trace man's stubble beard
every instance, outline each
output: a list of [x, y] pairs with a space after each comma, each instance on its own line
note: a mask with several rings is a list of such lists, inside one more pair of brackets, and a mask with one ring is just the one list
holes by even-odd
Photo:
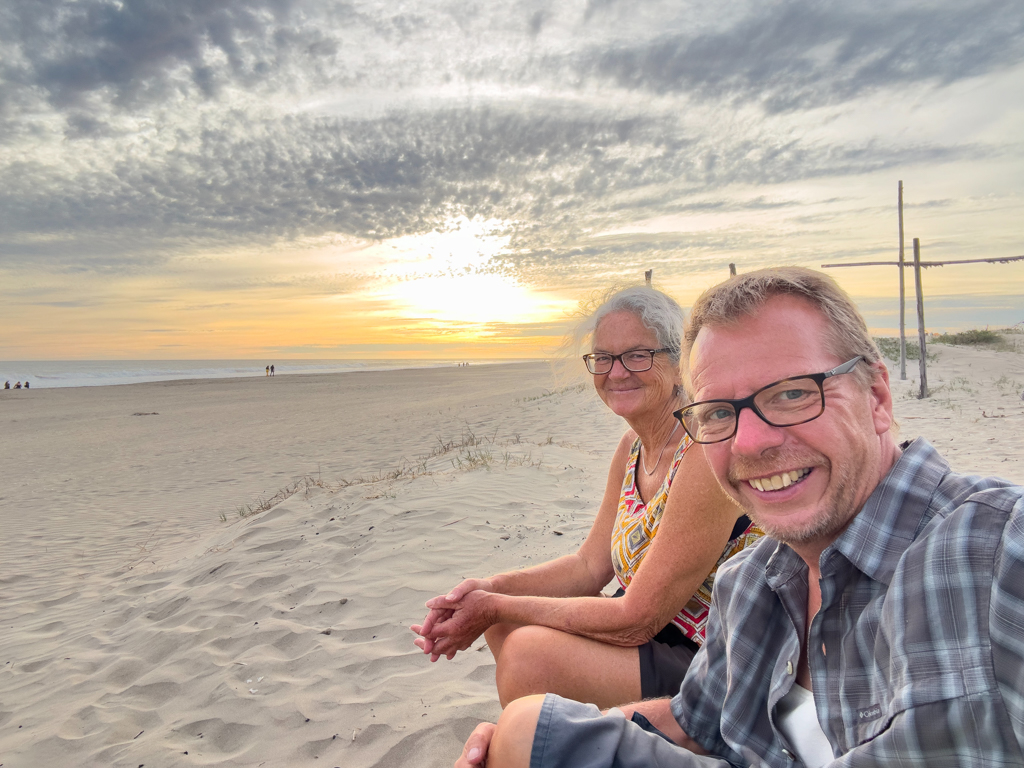
[[[825, 540], [834, 540], [856, 514], [854, 507], [856, 489], [859, 485], [856, 470], [848, 463], [836, 472], [826, 456], [817, 453], [809, 463], [804, 452], [780, 450], [759, 461], [737, 459], [730, 471], [730, 484], [735, 492], [730, 494], [751, 519], [767, 536], [789, 545], [799, 545]], [[831, 490], [822, 503], [823, 507], [813, 520], [796, 529], [770, 519], [763, 519], [749, 499], [739, 492], [739, 486], [747, 482], [733, 479], [733, 473], [743, 470], [740, 474], [747, 477], [758, 477], [777, 474], [779, 466], [812, 466], [817, 471], [828, 471]]]

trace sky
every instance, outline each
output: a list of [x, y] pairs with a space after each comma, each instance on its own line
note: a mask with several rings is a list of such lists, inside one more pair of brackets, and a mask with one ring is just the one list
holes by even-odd
[[[318, 0], [5, 0], [0, 6], [0, 359], [417, 358], [545, 357], [557, 348], [581, 303], [610, 288], [641, 282], [645, 270], [685, 307], [729, 272], [775, 265], [895, 261], [898, 256], [897, 184], [904, 181], [906, 246], [919, 237], [926, 262], [1024, 255], [1024, 19], [1019, 0], [905, 2], [617, 0], [428, 0], [349, 2]], [[949, 266], [924, 270], [925, 318], [929, 332], [1024, 322], [1024, 263]], [[887, 266], [828, 270], [859, 303], [873, 331], [892, 335], [898, 328], [898, 269]], [[908, 274], [908, 326], [914, 327], [912, 274]]]

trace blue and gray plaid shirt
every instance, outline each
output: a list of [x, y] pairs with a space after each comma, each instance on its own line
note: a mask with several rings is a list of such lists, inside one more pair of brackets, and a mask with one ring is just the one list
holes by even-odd
[[[1002, 480], [957, 475], [925, 440], [911, 444], [845, 531], [820, 557], [822, 604], [809, 629], [809, 661], [818, 718], [837, 758], [833, 766], [1024, 766], [1024, 489]], [[683, 730], [712, 753], [736, 765], [788, 768], [799, 760], [773, 721], [774, 706], [793, 686], [805, 621], [808, 570], [789, 547], [767, 539], [729, 561], [719, 570], [705, 642], [671, 707]]]

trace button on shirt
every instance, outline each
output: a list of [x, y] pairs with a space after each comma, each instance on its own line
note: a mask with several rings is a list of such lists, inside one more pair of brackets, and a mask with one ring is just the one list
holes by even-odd
[[[820, 556], [822, 606], [809, 627], [808, 656], [818, 719], [836, 757], [835, 766], [1024, 766], [1024, 489], [1000, 479], [957, 475], [925, 440], [910, 445], [847, 528]], [[711, 753], [735, 765], [790, 767], [794, 751], [774, 722], [775, 705], [793, 686], [805, 623], [808, 569], [791, 548], [766, 538], [760, 545], [737, 556], [720, 568], [705, 644], [691, 666], [671, 709], [685, 732]]]

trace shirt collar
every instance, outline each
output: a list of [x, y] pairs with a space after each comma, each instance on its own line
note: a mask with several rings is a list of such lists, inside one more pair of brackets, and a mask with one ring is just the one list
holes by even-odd
[[901, 557], [935, 512], [929, 509], [930, 502], [943, 477], [951, 471], [948, 464], [925, 439], [919, 438], [909, 445], [868, 499], [864, 506], [834, 543], [823, 552], [821, 560], [822, 573], [838, 551], [858, 569], [874, 580], [889, 584]]
[[[925, 439], [919, 438], [909, 445], [840, 536], [821, 554], [820, 567], [822, 576], [835, 570], [834, 558], [840, 553], [857, 568], [874, 580], [889, 584], [901, 557], [933, 514], [929, 504], [942, 478], [951, 471], [948, 464]], [[801, 558], [787, 545], [779, 543], [766, 564], [766, 579], [773, 589], [807, 568]]]

